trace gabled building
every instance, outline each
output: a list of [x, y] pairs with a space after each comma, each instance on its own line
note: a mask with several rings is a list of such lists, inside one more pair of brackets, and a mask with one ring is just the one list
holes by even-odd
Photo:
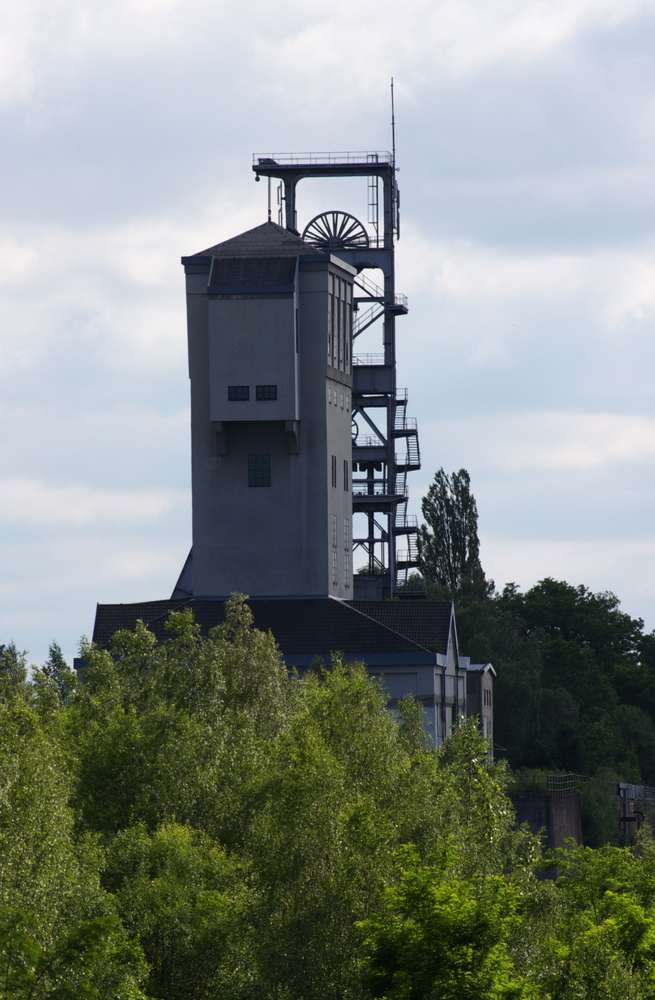
[[[318, 658], [329, 666], [334, 655], [341, 654], [347, 662], [363, 662], [371, 676], [379, 678], [385, 689], [392, 709], [406, 696], [414, 696], [423, 705], [426, 729], [437, 745], [445, 738], [457, 716], [466, 714], [467, 668], [459, 656], [454, 612], [452, 602], [346, 602], [336, 598], [298, 598], [258, 599], [248, 600], [256, 628], [273, 634], [287, 666], [302, 675]], [[92, 641], [105, 646], [117, 630], [134, 628], [141, 619], [159, 640], [166, 638], [164, 626], [170, 612], [190, 607], [204, 634], [224, 620], [225, 601], [191, 598], [116, 605], [98, 605]]]

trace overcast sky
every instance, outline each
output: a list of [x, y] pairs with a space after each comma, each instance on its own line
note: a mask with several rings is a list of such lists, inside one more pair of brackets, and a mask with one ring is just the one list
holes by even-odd
[[[252, 152], [389, 149], [389, 77], [395, 76], [402, 229], [397, 251], [398, 290], [409, 294], [410, 314], [398, 322], [399, 384], [409, 387], [410, 413], [418, 417], [423, 469], [411, 477], [413, 512], [437, 469], [468, 468], [479, 507], [482, 565], [499, 586], [510, 580], [525, 588], [547, 575], [618, 594], [624, 610], [655, 627], [655, 0], [420, 0], [330, 3], [194, 0], [2, 0], [0, 34], [0, 427], [0, 643], [13, 639], [39, 663], [54, 637], [70, 660], [81, 634], [92, 631], [95, 604], [169, 597], [190, 544], [189, 440], [183, 272], [178, 259], [266, 221], [266, 183], [253, 184]], [[298, 190], [300, 227], [319, 211], [344, 206], [366, 221], [366, 190], [302, 183]]]

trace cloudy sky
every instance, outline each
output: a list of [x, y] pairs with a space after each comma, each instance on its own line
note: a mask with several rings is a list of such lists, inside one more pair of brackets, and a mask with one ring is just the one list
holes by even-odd
[[[296, 0], [193, 0], [2, 0], [0, 26], [0, 416], [0, 643], [13, 639], [39, 663], [54, 637], [71, 659], [80, 635], [92, 630], [95, 604], [168, 597], [190, 544], [189, 442], [183, 275], [178, 258], [264, 222], [267, 185], [253, 183], [252, 152], [389, 148], [389, 77], [395, 77], [402, 230], [397, 254], [398, 288], [410, 297], [410, 315], [398, 322], [399, 383], [409, 387], [411, 412], [418, 417], [424, 469], [411, 477], [414, 513], [436, 469], [468, 468], [479, 507], [483, 566], [499, 585], [511, 580], [525, 588], [546, 575], [617, 593], [625, 610], [655, 629], [655, 0], [418, 0], [313, 4]], [[321, 210], [343, 206], [366, 218], [366, 188], [340, 191], [305, 183], [298, 189], [300, 226]]]

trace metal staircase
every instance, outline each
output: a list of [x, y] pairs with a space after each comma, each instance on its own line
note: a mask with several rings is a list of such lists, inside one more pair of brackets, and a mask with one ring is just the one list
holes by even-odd
[[[324, 252], [334, 253], [354, 267], [353, 341], [380, 322], [382, 353], [357, 354], [353, 359], [352, 417], [353, 421], [352, 480], [353, 514], [363, 516], [367, 531], [353, 538], [353, 548], [365, 551], [369, 580], [355, 576], [355, 597], [358, 585], [379, 584], [379, 598], [393, 596], [399, 584], [405, 583], [409, 569], [417, 565], [417, 522], [407, 514], [407, 473], [420, 468], [420, 454], [416, 421], [406, 416], [407, 394], [396, 389], [395, 319], [408, 312], [407, 297], [395, 292], [394, 240], [399, 234], [399, 198], [396, 177], [395, 155], [388, 152], [277, 154], [253, 157], [253, 169], [257, 177], [277, 178], [280, 182], [280, 217], [287, 229], [297, 234], [296, 187], [302, 178], [361, 177], [367, 181], [369, 231], [353, 217], [341, 212], [324, 213], [307, 224], [302, 236]], [[365, 272], [371, 270], [383, 273], [383, 288], [374, 283]], [[401, 537], [405, 547], [397, 548]]]

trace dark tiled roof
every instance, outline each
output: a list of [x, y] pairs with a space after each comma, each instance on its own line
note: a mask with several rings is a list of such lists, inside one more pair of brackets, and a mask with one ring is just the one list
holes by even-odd
[[284, 257], [321, 253], [315, 247], [273, 222], [267, 222], [239, 235], [200, 252], [194, 256], [211, 256], [224, 258], [239, 257]]
[[452, 601], [384, 601], [380, 602], [368, 601], [351, 601], [352, 607], [407, 637], [423, 647], [446, 655], [452, 614]]
[[[253, 612], [255, 628], [273, 633], [284, 655], [328, 655], [335, 650], [350, 655], [362, 655], [366, 653], [422, 653], [426, 651], [420, 644], [378, 619], [345, 602], [329, 598], [321, 599], [292, 599], [264, 600], [253, 599], [248, 602]], [[93, 640], [100, 645], [105, 645], [117, 629], [134, 629], [137, 620], [142, 619], [159, 639], [165, 638], [164, 625], [170, 611], [190, 606], [204, 634], [224, 620], [225, 603], [221, 601], [186, 600], [180, 599], [118, 605], [98, 605]], [[372, 606], [375, 602], [359, 602]]]
[[144, 621], [155, 634], [160, 638], [164, 636], [163, 626], [171, 611], [179, 610], [189, 603], [186, 599], [174, 599], [128, 604], [119, 604], [97, 605], [96, 616], [93, 634], [93, 642], [103, 646], [107, 644], [114, 633], [120, 630], [134, 628], [138, 620]]
[[294, 283], [296, 263], [295, 257], [258, 257], [254, 258], [214, 258], [209, 285], [214, 286], [261, 285], [286, 285]]

